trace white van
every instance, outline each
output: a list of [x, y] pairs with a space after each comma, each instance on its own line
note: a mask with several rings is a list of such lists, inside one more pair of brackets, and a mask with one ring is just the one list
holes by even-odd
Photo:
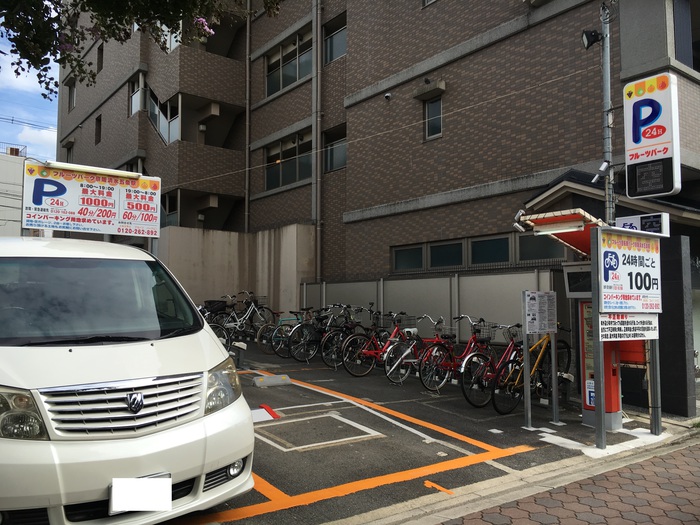
[[159, 522], [194, 511], [208, 508], [251, 490], [254, 435], [251, 412], [245, 400], [234, 363], [176, 280], [160, 262], [143, 250], [104, 242], [25, 237], [0, 239], [0, 525], [52, 525], [73, 523], [146, 524]]

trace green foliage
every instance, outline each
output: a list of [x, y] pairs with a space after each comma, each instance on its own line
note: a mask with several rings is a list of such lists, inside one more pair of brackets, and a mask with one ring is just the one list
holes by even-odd
[[[43, 97], [51, 99], [58, 93], [58, 81], [51, 76], [51, 61], [67, 68], [77, 81], [90, 85], [95, 82], [96, 74], [91, 64], [84, 59], [85, 51], [95, 40], [124, 42], [130, 38], [135, 24], [144, 32], [148, 33], [164, 49], [166, 44], [165, 38], [168, 33], [179, 33], [183, 21], [181, 38], [185, 41], [192, 38], [211, 35], [215, 29], [216, 21], [221, 20], [224, 15], [243, 17], [250, 15], [246, 10], [246, 0], [0, 0], [0, 36], [9, 40], [13, 71], [18, 75], [35, 69], [38, 82], [44, 90]], [[261, 4], [269, 17], [278, 14], [280, 0], [258, 0], [255, 4]]]

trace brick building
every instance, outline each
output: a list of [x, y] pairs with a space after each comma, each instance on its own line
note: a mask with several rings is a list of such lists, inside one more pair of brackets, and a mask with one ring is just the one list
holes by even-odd
[[[57, 160], [131, 170], [162, 178], [164, 220], [167, 227], [259, 234], [295, 225], [307, 227], [312, 240], [292, 253], [304, 266], [292, 279], [307, 283], [344, 283], [383, 279], [420, 279], [453, 274], [499, 274], [525, 269], [557, 269], [574, 255], [552, 239], [513, 229], [514, 216], [520, 208], [532, 213], [580, 207], [595, 217], [604, 218], [605, 191], [591, 181], [603, 158], [602, 76], [600, 44], [584, 50], [581, 31], [600, 28], [604, 17], [611, 35], [611, 143], [618, 216], [661, 211], [671, 214], [671, 234], [688, 236], [692, 279], [700, 289], [700, 248], [697, 231], [700, 219], [700, 8], [690, 0], [473, 0], [469, 2], [449, 0], [285, 0], [279, 17], [255, 16], [246, 21], [224, 20], [206, 41], [173, 46], [167, 54], [137, 31], [125, 45], [96, 41], [87, 54], [99, 71], [95, 87], [78, 86], [65, 71], [61, 79]], [[682, 192], [676, 196], [631, 200], [625, 193], [625, 146], [623, 126], [623, 87], [631, 81], [666, 71], [678, 76]], [[289, 262], [272, 247], [251, 250], [271, 257], [279, 267]], [[688, 289], [691, 302], [700, 305], [700, 296]], [[274, 270], [263, 286], [273, 288]], [[692, 353], [692, 318], [688, 347]]]

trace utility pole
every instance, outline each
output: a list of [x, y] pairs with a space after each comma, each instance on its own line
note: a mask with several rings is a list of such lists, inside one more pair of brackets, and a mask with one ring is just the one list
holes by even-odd
[[610, 24], [612, 20], [612, 13], [604, 1], [600, 8], [600, 16], [602, 24], [602, 75], [603, 105], [603, 158], [607, 165], [607, 173], [604, 179], [605, 193], [605, 221], [609, 226], [614, 226], [615, 222], [614, 169], [612, 159], [612, 130], [613, 112], [611, 96], [611, 43]]

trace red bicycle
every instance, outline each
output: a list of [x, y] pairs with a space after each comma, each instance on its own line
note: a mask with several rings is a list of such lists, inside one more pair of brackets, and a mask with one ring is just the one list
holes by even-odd
[[343, 344], [342, 351], [343, 358], [342, 362], [347, 371], [352, 375], [358, 377], [364, 376], [370, 373], [377, 363], [383, 363], [387, 350], [397, 340], [406, 340], [407, 336], [405, 331], [407, 323], [415, 325], [415, 317], [407, 317], [405, 312], [394, 313], [390, 312], [386, 318], [390, 318], [394, 327], [391, 335], [384, 331], [386, 335], [382, 337], [381, 332], [375, 329], [368, 334], [356, 333], [347, 338]]
[[463, 319], [468, 319], [471, 325], [471, 336], [462, 349], [455, 342], [455, 334], [450, 334], [451, 337], [442, 336], [443, 341], [433, 344], [426, 350], [419, 367], [419, 376], [424, 387], [430, 391], [437, 392], [449, 381], [454, 377], [459, 377], [462, 362], [473, 352], [486, 350], [495, 330], [497, 324], [487, 322], [482, 318], [477, 319], [465, 314], [452, 318], [457, 322]]

